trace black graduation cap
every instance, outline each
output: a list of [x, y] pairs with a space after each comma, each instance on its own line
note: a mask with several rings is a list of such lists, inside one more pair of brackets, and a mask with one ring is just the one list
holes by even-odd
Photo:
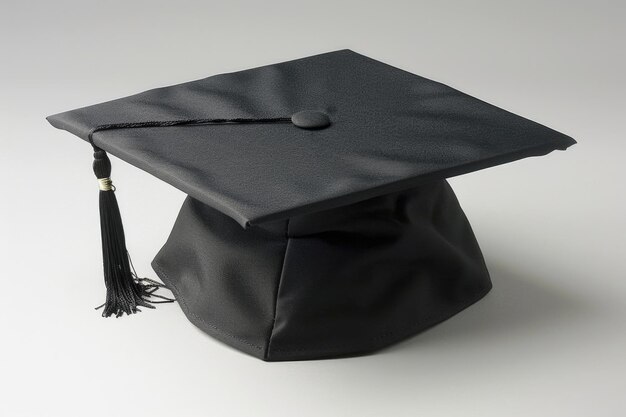
[[136, 312], [140, 306], [150, 306], [156, 284], [138, 279], [130, 267], [106, 152], [148, 172], [188, 194], [169, 239], [153, 261], [154, 270], [173, 293], [190, 321], [212, 336], [264, 360], [308, 359], [366, 353], [406, 338], [453, 315], [484, 296], [492, 286], [479, 246], [446, 178], [567, 147], [575, 143], [572, 138], [443, 85], [347, 50], [333, 52], [171, 86], [47, 117], [53, 126], [66, 130], [91, 143], [95, 151], [94, 169], [100, 184], [100, 205], [107, 300], [104, 307], [104, 316]]

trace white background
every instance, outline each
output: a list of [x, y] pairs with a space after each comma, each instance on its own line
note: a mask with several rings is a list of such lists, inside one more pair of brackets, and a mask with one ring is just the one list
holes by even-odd
[[[251, 2], [225, 1], [3, 1], [0, 7], [0, 415], [5, 416], [513, 416], [625, 416], [626, 332], [626, 206], [624, 179], [626, 105], [625, 10], [623, 1], [574, 1], [382, 2], [369, 6], [366, 1]], [[91, 169], [91, 149], [85, 142], [47, 125], [44, 116], [156, 87], [343, 48], [347, 48], [439, 81], [573, 136], [580, 142], [569, 150], [469, 174], [451, 181], [477, 235], [493, 277], [494, 289], [483, 301], [429, 331], [372, 356], [324, 361], [265, 363], [234, 350], [203, 334], [187, 321], [176, 304], [127, 318], [104, 320], [93, 308], [103, 300], [96, 184]], [[114, 174], [131, 252], [139, 272], [153, 276], [149, 263], [166, 238], [185, 195], [140, 171], [114, 159]]]

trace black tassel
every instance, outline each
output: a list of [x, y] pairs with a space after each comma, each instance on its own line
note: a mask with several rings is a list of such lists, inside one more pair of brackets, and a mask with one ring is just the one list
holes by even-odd
[[107, 293], [105, 303], [97, 309], [104, 307], [102, 315], [107, 318], [113, 315], [119, 317], [124, 314], [133, 314], [139, 311], [139, 307], [154, 308], [152, 304], [172, 302], [176, 299], [154, 294], [159, 289], [168, 287], [155, 281], [145, 278], [139, 278], [134, 271], [126, 246], [124, 232], [118, 205], [115, 195], [115, 188], [112, 184], [110, 177], [111, 171], [111, 164], [106, 152], [95, 145], [93, 136], [96, 132], [105, 130], [209, 124], [283, 123], [291, 123], [291, 117], [270, 117], [272, 118], [192, 119], [105, 124], [97, 126], [88, 133], [88, 140], [94, 149], [94, 156], [93, 169], [100, 185], [100, 208], [104, 277]]
[[104, 304], [97, 308], [104, 307], [102, 317], [129, 315], [140, 311], [138, 307], [154, 308], [153, 304], [160, 301], [151, 301], [149, 297], [157, 297], [165, 301], [160, 302], [170, 302], [175, 300], [153, 294], [156, 289], [164, 286], [153, 281], [137, 277], [132, 266], [126, 246], [124, 231], [114, 188], [110, 179], [111, 169], [111, 163], [105, 151], [96, 148], [94, 155], [93, 170], [100, 184], [99, 201], [101, 225], [103, 263], [106, 292], [106, 300]]

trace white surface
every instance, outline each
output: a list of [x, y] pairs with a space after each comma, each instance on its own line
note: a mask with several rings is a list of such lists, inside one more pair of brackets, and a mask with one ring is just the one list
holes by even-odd
[[[626, 201], [624, 196], [625, 112], [624, 2], [501, 2], [385, 2], [367, 7], [366, 2], [314, 1], [305, 6], [291, 2], [117, 1], [4, 2], [0, 14], [0, 227], [1, 295], [0, 308], [0, 416], [479, 416], [625, 416], [626, 280]], [[160, 86], [346, 47], [427, 77], [433, 78], [575, 137], [580, 143], [569, 150], [474, 173], [451, 181], [474, 228], [491, 271], [495, 288], [484, 300], [437, 327], [374, 356], [311, 362], [264, 363], [231, 349], [200, 332], [186, 320], [176, 304], [128, 318], [104, 320], [92, 308], [102, 300], [96, 184], [91, 171], [91, 150], [85, 143], [46, 124], [46, 115]], [[114, 174], [131, 252], [138, 270], [154, 277], [148, 263], [166, 239], [184, 195], [144, 173], [115, 159]]]

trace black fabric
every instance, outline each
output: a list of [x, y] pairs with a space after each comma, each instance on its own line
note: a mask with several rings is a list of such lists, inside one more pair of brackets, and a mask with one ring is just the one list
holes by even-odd
[[243, 351], [265, 360], [309, 359], [359, 354], [376, 350], [414, 334], [453, 315], [485, 295], [492, 285], [474, 234], [445, 178], [574, 145], [573, 138], [474, 98], [445, 85], [411, 74], [348, 50], [343, 50], [167, 87], [51, 116], [49, 122], [152, 174], [188, 194], [169, 239], [152, 263], [157, 273], [174, 292], [187, 317], [205, 332]]
[[437, 181], [410, 190], [371, 199], [357, 204], [243, 229], [232, 219], [190, 197], [185, 202], [170, 237], [153, 262], [153, 267], [160, 277], [172, 290], [189, 319], [201, 329], [226, 343], [257, 357], [270, 361], [320, 358], [364, 353], [378, 349], [419, 332], [456, 313], [479, 299], [489, 291], [491, 284], [484, 261], [471, 229], [447, 181]]
[[[86, 140], [92, 131], [95, 145], [175, 186], [196, 199], [226, 214], [245, 226], [350, 204], [372, 197], [413, 187], [418, 184], [568, 147], [575, 142], [565, 135], [476, 99], [447, 86], [398, 69], [348, 50], [344, 50], [152, 90], [132, 96], [51, 116], [47, 119], [56, 127], [68, 130]], [[290, 118], [293, 114], [305, 110], [322, 111], [331, 118], [331, 126], [320, 130], [301, 129], [289, 123], [202, 125], [99, 130], [100, 126], [205, 119], [257, 119]]]

